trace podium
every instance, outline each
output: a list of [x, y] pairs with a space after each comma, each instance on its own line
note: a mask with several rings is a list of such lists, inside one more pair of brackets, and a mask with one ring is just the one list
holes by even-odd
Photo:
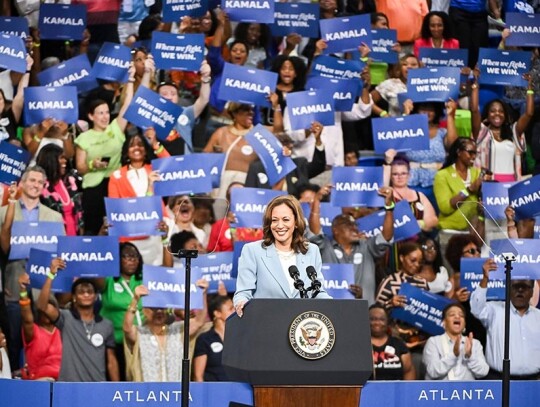
[[346, 300], [254, 299], [245, 305], [243, 318], [234, 314], [227, 320], [222, 361], [229, 379], [235, 381], [248, 382], [254, 386], [255, 406], [284, 406], [321, 406], [358, 407], [361, 387], [372, 374], [373, 366], [367, 300]]

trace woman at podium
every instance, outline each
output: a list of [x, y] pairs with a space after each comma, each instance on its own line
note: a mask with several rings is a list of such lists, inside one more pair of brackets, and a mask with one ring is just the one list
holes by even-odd
[[[244, 305], [253, 298], [300, 298], [305, 295], [312, 298], [331, 298], [322, 287], [323, 277], [321, 273], [322, 262], [320, 252], [317, 246], [309, 242], [304, 236], [306, 225], [305, 219], [300, 204], [297, 199], [290, 195], [276, 197], [268, 204], [263, 217], [263, 240], [246, 244], [243, 248], [238, 263], [237, 289], [233, 298], [235, 309], [238, 315], [242, 317]], [[313, 267], [317, 274], [308, 277], [307, 267]], [[311, 287], [307, 285], [312, 282]]]

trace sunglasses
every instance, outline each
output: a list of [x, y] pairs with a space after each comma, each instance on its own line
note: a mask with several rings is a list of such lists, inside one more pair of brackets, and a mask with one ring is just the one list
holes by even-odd
[[428, 245], [430, 246], [426, 245], [422, 245], [421, 248], [426, 251], [436, 251], [436, 247], [434, 246]]
[[472, 254], [470, 255], [480, 254], [480, 250], [476, 248], [471, 248], [467, 250], [465, 250], [461, 253], [464, 254]]

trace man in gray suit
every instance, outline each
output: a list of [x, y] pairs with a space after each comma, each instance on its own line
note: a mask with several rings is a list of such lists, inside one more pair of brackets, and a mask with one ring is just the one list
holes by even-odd
[[[8, 205], [0, 207], [0, 246], [4, 260], [8, 258], [11, 247], [12, 228], [14, 221], [49, 222], [63, 222], [62, 215], [40, 203], [40, 197], [46, 182], [46, 173], [41, 167], [33, 166], [27, 168], [23, 174], [19, 185], [21, 194], [17, 200], [17, 184], [12, 184], [8, 189], [9, 196]], [[7, 308], [7, 314], [9, 322], [9, 337], [8, 344], [11, 367], [15, 371], [19, 366], [19, 357], [22, 346], [21, 337], [21, 315], [19, 303], [19, 295], [20, 291], [18, 280], [21, 274], [25, 273], [26, 259], [3, 262], [2, 275], [2, 286]]]

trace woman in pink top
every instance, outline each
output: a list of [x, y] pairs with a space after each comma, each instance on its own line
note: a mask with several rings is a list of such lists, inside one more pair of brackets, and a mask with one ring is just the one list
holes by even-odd
[[437, 11], [432, 11], [424, 17], [421, 30], [421, 38], [414, 41], [414, 55], [418, 57], [420, 48], [436, 48], [455, 49], [459, 48], [459, 41], [452, 37], [452, 27], [448, 16], [445, 12]]

